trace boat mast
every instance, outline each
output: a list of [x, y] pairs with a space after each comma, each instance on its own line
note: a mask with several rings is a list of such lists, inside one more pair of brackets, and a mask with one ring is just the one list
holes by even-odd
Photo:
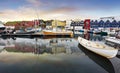
[[36, 17], [35, 24], [35, 32], [37, 32], [37, 22], [39, 25], [39, 16], [37, 10], [37, 8], [35, 8], [35, 12], [37, 19]]
[[56, 21], [56, 32], [57, 30], [57, 25], [58, 27], [57, 19]]
[[57, 31], [57, 22], [55, 18], [55, 31]]

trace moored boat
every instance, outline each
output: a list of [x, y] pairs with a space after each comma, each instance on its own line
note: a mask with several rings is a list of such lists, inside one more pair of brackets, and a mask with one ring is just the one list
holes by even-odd
[[110, 46], [114, 47], [120, 50], [120, 31], [118, 31], [117, 30], [116, 35], [115, 37], [109, 37], [105, 39], [107, 41], [105, 43], [109, 45]]
[[107, 32], [99, 30], [100, 29], [91, 29], [93, 30], [89, 30], [88, 32], [94, 34], [106, 35], [107, 35]]
[[107, 46], [93, 42], [90, 41], [80, 37], [78, 37], [78, 40], [81, 45], [87, 49], [97, 54], [107, 58], [112, 58], [116, 56], [118, 52], [118, 49], [113, 48], [106, 45]]
[[54, 30], [44, 30], [42, 31], [44, 35], [68, 35], [73, 36], [73, 32], [71, 31], [66, 31], [58, 30], [60, 31], [56, 30], [58, 31]]
[[109, 31], [107, 32], [109, 36], [110, 35], [115, 35], [116, 31], [114, 30]]
[[120, 30], [116, 31], [116, 38], [119, 39], [120, 39]]
[[120, 39], [119, 39], [115, 37], [109, 37], [105, 39], [107, 41], [105, 43], [110, 46], [114, 47], [120, 50]]
[[63, 25], [67, 24], [65, 22], [58, 23], [60, 22], [57, 20], [56, 19], [53, 23], [52, 28], [50, 29], [51, 28], [42, 30], [44, 36], [45, 35], [50, 36], [48, 35], [52, 36], [50, 35], [57, 36], [68, 36], [72, 37], [73, 36], [73, 32], [71, 31], [65, 30], [64, 28], [60, 28], [58, 28], [60, 24], [61, 25], [61, 23], [63, 24], [62, 25], [62, 27], [63, 27]]
[[35, 31], [25, 30], [27, 31], [21, 30], [17, 30], [13, 33], [16, 34], [31, 34], [35, 33]]
[[100, 34], [102, 32], [98, 29], [91, 29], [87, 31], [90, 33], [96, 34]]

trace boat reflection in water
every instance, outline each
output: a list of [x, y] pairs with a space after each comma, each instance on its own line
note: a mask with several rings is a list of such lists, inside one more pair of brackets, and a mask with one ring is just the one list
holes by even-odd
[[[79, 52], [78, 53], [80, 52], [78, 48], [78, 50], [74, 50], [75, 46], [74, 48], [72, 43], [69, 43], [73, 41], [71, 38], [60, 38], [46, 39], [37, 39], [39, 38], [31, 39], [26, 39], [28, 38], [25, 39], [19, 38], [17, 39], [13, 42], [11, 43], [12, 45], [13, 46], [6, 44], [6, 47], [4, 49], [9, 52], [20, 52], [27, 53], [42, 54], [46, 53], [49, 54], [58, 54], [60, 53], [71, 54]], [[67, 42], [70, 44], [65, 43]]]
[[118, 57], [119, 55], [111, 59], [109, 59], [111, 62], [114, 68], [115, 72], [116, 73], [120, 73], [120, 57]]
[[102, 41], [103, 42], [105, 37], [107, 36], [98, 35], [94, 34], [91, 34], [87, 32], [88, 33], [84, 33], [83, 35], [83, 39], [84, 38], [88, 40], [95, 41], [100, 41], [98, 42]]
[[103, 57], [92, 52], [86, 49], [79, 44], [78, 45], [78, 46], [89, 58], [99, 65], [103, 68], [108, 72], [111, 73], [115, 73], [115, 72], [114, 68], [112, 64], [109, 60], [109, 59]]

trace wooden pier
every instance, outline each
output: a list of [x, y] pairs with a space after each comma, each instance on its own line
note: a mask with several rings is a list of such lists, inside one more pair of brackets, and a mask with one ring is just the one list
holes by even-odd
[[22, 37], [33, 38], [37, 37], [42, 38], [49, 38], [52, 37], [50, 38], [54, 37], [63, 38], [70, 37], [72, 36], [68, 34], [60, 35], [62, 34], [50, 35], [45, 35], [42, 33], [37, 33], [33, 34], [1, 34], [1, 37]]

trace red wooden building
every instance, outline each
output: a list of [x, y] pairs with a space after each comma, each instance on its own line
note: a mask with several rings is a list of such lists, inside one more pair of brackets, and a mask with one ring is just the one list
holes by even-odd
[[84, 22], [84, 29], [89, 30], [90, 30], [90, 19], [86, 19]]

